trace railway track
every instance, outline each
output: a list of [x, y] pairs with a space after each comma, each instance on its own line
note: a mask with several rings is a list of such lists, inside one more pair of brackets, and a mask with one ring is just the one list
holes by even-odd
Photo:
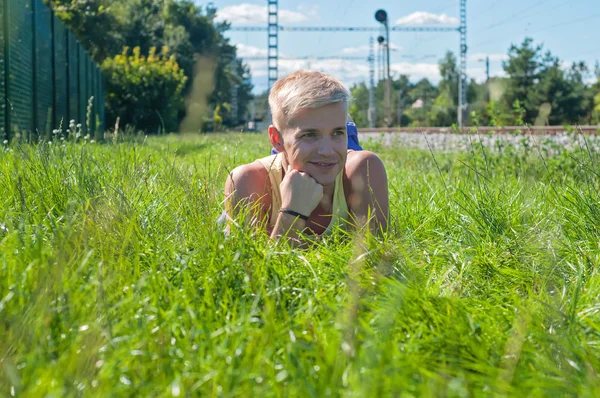
[[[456, 128], [446, 127], [395, 127], [389, 128], [383, 127], [381, 128], [359, 128], [359, 133], [397, 133], [430, 134], [466, 134], [473, 128], [463, 128], [462, 131]], [[483, 126], [477, 128], [478, 133], [512, 134], [520, 131], [526, 134], [541, 135], [553, 135], [562, 134], [568, 131], [564, 126], [534, 126], [530, 127], [516, 126], [494, 127]], [[600, 135], [600, 126], [578, 126], [573, 127], [574, 131], [580, 132], [584, 134], [595, 135]]]

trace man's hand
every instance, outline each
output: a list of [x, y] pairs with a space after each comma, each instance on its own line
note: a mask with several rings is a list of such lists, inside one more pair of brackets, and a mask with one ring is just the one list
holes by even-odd
[[[286, 173], [280, 185], [280, 189], [282, 200], [282, 208], [287, 208], [308, 217], [318, 205], [323, 196], [323, 186], [318, 183], [306, 173], [298, 170], [293, 170], [288, 166]], [[294, 246], [302, 245], [301, 233], [306, 226], [306, 221], [298, 217], [284, 213], [279, 213], [275, 226], [271, 234], [271, 238], [278, 239], [283, 236], [286, 236]]]
[[311, 176], [304, 172], [296, 170], [292, 170], [289, 165], [287, 171], [280, 185], [282, 201], [282, 208], [286, 208], [304, 215], [308, 217], [320, 202], [323, 196], [323, 186], [315, 181]]

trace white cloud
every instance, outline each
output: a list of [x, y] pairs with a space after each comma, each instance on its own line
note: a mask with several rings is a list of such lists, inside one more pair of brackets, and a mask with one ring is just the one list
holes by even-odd
[[260, 48], [243, 44], [243, 43], [236, 44], [237, 50], [237, 57], [268, 57], [268, 50], [265, 48]]
[[424, 11], [419, 11], [411, 14], [407, 16], [397, 19], [395, 23], [398, 25], [458, 25], [459, 21], [457, 18], [449, 16], [445, 13], [441, 14], [436, 14]]
[[[480, 84], [484, 83], [486, 80], [486, 74], [485, 67], [481, 66], [475, 67], [467, 67], [467, 76], [468, 80], [475, 79], [476, 82]], [[506, 77], [508, 76], [503, 69], [492, 69], [490, 72], [490, 77]]]
[[508, 60], [509, 56], [506, 54], [497, 53], [495, 54], [489, 54], [483, 53], [479, 52], [481, 53], [476, 53], [468, 55], [468, 61], [480, 61], [480, 60], [484, 61], [486, 57], [489, 57], [490, 61], [492, 62]]
[[319, 19], [320, 15], [320, 10], [319, 5], [315, 4], [311, 5], [300, 5], [297, 7], [297, 11], [305, 15], [306, 15], [312, 19]]
[[[241, 58], [264, 58], [265, 63], [268, 57], [268, 49], [264, 48], [247, 45], [243, 43], [238, 43], [234, 45], [237, 47], [237, 56]], [[283, 58], [288, 57], [287, 53], [279, 52], [279, 57], [280, 61]], [[261, 60], [254, 60], [260, 62], [264, 62]]]
[[[369, 76], [369, 66], [367, 62], [338, 60], [287, 60], [279, 59], [279, 77], [284, 76], [298, 69], [306, 69], [317, 70], [331, 74], [339, 79], [349, 88], [355, 83], [368, 82]], [[441, 78], [438, 63], [408, 62], [399, 62], [391, 64], [392, 75], [396, 77], [401, 74], [407, 75], [414, 84], [425, 77], [433, 84], [438, 84]], [[267, 89], [267, 62], [260, 60], [252, 60], [247, 62], [250, 66], [255, 92], [261, 92]], [[486, 76], [484, 65], [481, 64], [467, 69], [468, 80], [474, 79], [479, 83], [485, 82]], [[507, 76], [500, 68], [492, 71], [491, 76]]]
[[[243, 3], [238, 5], [228, 6], [218, 10], [217, 11], [216, 21], [228, 21], [233, 25], [264, 24], [268, 23], [268, 7], [254, 4]], [[298, 23], [307, 21], [309, 17], [306, 13], [288, 10], [280, 8], [278, 12], [278, 20], [280, 24], [291, 23]]]
[[469, 82], [472, 78], [473, 79], [480, 84], [485, 82], [486, 80], [486, 75], [485, 68], [481, 67], [473, 67], [471, 68], [467, 68], [467, 78]]
[[[346, 55], [361, 54], [367, 54], [370, 50], [370, 46], [368, 45], [362, 45], [360, 46], [354, 47], [350, 47], [342, 49], [342, 54]], [[393, 43], [391, 43], [390, 48], [393, 51], [398, 51], [402, 50], [402, 47], [398, 46]]]
[[436, 63], [415, 63], [402, 62], [398, 63], [391, 64], [391, 69], [392, 73], [407, 75], [411, 81], [415, 82], [424, 78], [426, 78], [433, 83], [437, 83], [440, 79], [439, 65]]
[[[316, 70], [331, 74], [341, 80], [348, 88], [354, 84], [364, 81], [367, 82], [369, 78], [369, 66], [367, 62], [357, 61], [351, 61], [335, 59], [321, 60], [290, 60], [280, 59], [278, 64], [279, 68], [279, 77], [284, 76], [299, 69], [307, 69]], [[435, 84], [440, 80], [439, 66], [435, 63], [415, 63], [401, 62], [391, 64], [392, 74], [396, 76], [400, 74], [408, 75], [411, 81], [416, 82], [424, 78], [428, 79]], [[258, 60], [251, 60], [247, 62], [251, 68], [251, 72], [256, 92], [261, 92], [265, 90], [267, 86], [267, 65], [266, 61]]]
[[363, 46], [351, 47], [350, 47], [342, 49], [342, 54], [348, 55], [357, 54], [362, 54], [367, 53], [371, 50], [369, 45], [361, 45]]
[[[331, 74], [343, 80], [345, 79], [368, 78], [369, 72], [369, 67], [366, 62], [342, 60], [338, 59], [316, 60], [292, 60], [280, 59], [278, 62], [279, 75], [284, 76], [300, 69], [308, 69], [326, 72]], [[267, 77], [267, 65], [266, 61], [258, 60], [247, 61], [251, 68], [253, 78]]]

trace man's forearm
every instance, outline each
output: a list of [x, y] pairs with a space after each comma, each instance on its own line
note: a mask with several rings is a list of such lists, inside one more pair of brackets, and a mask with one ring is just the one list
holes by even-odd
[[276, 223], [270, 237], [274, 240], [279, 241], [283, 236], [290, 240], [295, 247], [300, 246], [302, 243], [301, 232], [306, 228], [306, 221], [296, 216], [284, 213], [279, 213]]

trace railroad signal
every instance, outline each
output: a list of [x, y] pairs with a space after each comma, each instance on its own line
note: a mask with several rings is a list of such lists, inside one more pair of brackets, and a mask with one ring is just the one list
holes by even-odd
[[379, 22], [385, 24], [387, 23], [387, 13], [385, 10], [381, 9], [380, 9], [376, 11], [375, 15], [375, 19]]
[[388, 15], [386, 11], [382, 9], [378, 9], [375, 14], [375, 19], [384, 25], [386, 33], [385, 39], [381, 36], [378, 37], [378, 41], [381, 45], [385, 40], [386, 44], [386, 61], [387, 71], [386, 75], [387, 79], [385, 89], [385, 119], [386, 127], [391, 127], [391, 83], [390, 60], [390, 47], [389, 34]]

